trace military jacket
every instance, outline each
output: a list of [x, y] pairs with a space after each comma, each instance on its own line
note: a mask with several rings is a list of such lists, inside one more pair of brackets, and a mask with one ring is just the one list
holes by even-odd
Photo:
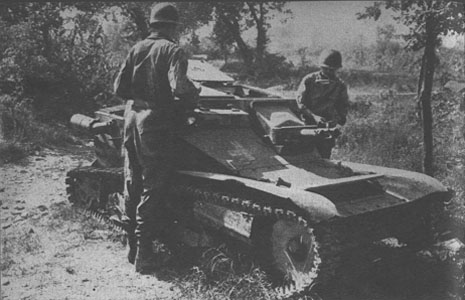
[[171, 126], [175, 118], [174, 99], [176, 95], [183, 102], [185, 107], [195, 107], [198, 97], [198, 90], [186, 75], [188, 63], [187, 58], [183, 50], [176, 44], [168, 38], [159, 33], [153, 33], [144, 40], [137, 43], [130, 51], [115, 81], [114, 88], [115, 94], [125, 99], [132, 99], [139, 102], [145, 103], [152, 110], [151, 117], [155, 122], [150, 122], [154, 127], [164, 128]]
[[320, 71], [309, 74], [302, 79], [297, 92], [297, 103], [300, 109], [305, 108], [309, 109], [313, 113], [326, 119], [326, 121], [334, 121], [341, 125], [345, 125], [348, 108], [348, 95], [346, 86], [338, 77], [330, 78], [326, 77]]

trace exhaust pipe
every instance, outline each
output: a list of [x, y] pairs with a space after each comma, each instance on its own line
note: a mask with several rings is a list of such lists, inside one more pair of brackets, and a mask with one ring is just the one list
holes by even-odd
[[76, 114], [71, 117], [70, 121], [73, 126], [79, 128], [83, 128], [87, 130], [91, 133], [94, 134], [98, 134], [111, 133], [112, 129], [114, 123], [110, 121], [111, 122], [100, 122], [99, 120], [80, 114]]

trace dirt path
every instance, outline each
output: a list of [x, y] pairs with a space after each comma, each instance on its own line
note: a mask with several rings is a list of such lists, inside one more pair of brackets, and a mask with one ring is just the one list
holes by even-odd
[[66, 172], [81, 163], [88, 164], [91, 158], [90, 152], [83, 148], [76, 148], [71, 151], [47, 151], [29, 158], [21, 165], [5, 165], [1, 167], [0, 180], [1, 220], [2, 232], [1, 299], [171, 299], [177, 296], [174, 287], [166, 281], [159, 281], [153, 276], [141, 276], [134, 273], [131, 265], [125, 261], [125, 249], [122, 243], [114, 241], [122, 237], [110, 231], [106, 227], [72, 209], [67, 201], [64, 181]]

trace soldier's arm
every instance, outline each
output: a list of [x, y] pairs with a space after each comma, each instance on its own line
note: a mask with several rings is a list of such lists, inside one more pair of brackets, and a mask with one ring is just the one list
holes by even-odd
[[133, 68], [132, 55], [132, 51], [130, 51], [120, 70], [114, 83], [114, 93], [118, 96], [124, 99], [128, 99], [132, 98], [131, 92], [131, 88]]
[[310, 89], [310, 85], [308, 81], [311, 79], [307, 76], [302, 79], [302, 80], [297, 91], [297, 98], [296, 96], [297, 105], [302, 115], [307, 119], [313, 119], [317, 125], [320, 121], [325, 121], [322, 117], [317, 115], [310, 110], [310, 109], [305, 103], [311, 92]]
[[199, 96], [199, 90], [187, 76], [187, 72], [188, 62], [187, 58], [184, 52], [181, 48], [177, 48], [172, 56], [170, 60], [170, 66], [168, 76], [171, 88], [175, 96], [185, 103], [183, 103], [186, 108], [191, 109], [195, 108], [197, 104]]

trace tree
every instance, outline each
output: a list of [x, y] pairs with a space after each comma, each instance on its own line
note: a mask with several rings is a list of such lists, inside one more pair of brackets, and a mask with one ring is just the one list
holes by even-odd
[[[222, 48], [227, 48], [234, 43], [237, 47], [248, 72], [254, 74], [256, 69], [261, 69], [264, 67], [266, 54], [266, 47], [269, 40], [267, 34], [270, 24], [270, 20], [275, 18], [274, 12], [282, 13], [289, 17], [290, 11], [285, 9], [285, 1], [272, 1], [270, 2], [217, 2], [213, 3], [215, 15], [215, 22], [214, 29], [215, 39]], [[251, 29], [255, 29], [256, 33], [255, 42], [255, 47], [248, 45], [244, 38], [244, 33]]]
[[436, 54], [436, 49], [441, 45], [441, 37], [449, 34], [464, 33], [464, 19], [465, 7], [463, 3], [452, 1], [430, 0], [405, 0], [401, 1], [391, 0], [384, 2], [377, 2], [372, 6], [366, 8], [365, 12], [357, 14], [359, 19], [370, 18], [377, 20], [381, 14], [381, 8], [383, 5], [387, 9], [398, 13], [398, 16], [394, 17], [396, 21], [405, 25], [409, 28], [409, 33], [402, 35], [407, 42], [407, 48], [411, 49], [415, 51], [423, 50], [423, 56], [421, 62], [421, 68], [418, 83], [418, 93], [423, 126], [424, 156], [423, 168], [425, 173], [432, 176], [434, 159], [433, 156], [433, 121], [431, 103], [431, 98], [435, 68], [438, 62]]
[[104, 5], [89, 3], [66, 4], [50, 2], [52, 3], [15, 3], [1, 4], [0, 11], [0, 34], [2, 38], [0, 62], [0, 81], [11, 82], [14, 87], [6, 93], [12, 95], [16, 102], [29, 101], [34, 108], [36, 115], [45, 119], [59, 119], [66, 120], [69, 115], [80, 110], [93, 109], [96, 105], [93, 97], [111, 87], [112, 73], [108, 64], [108, 50], [106, 50], [104, 35], [99, 17], [104, 13]]
[[378, 69], [382, 71], [394, 71], [396, 66], [396, 61], [402, 48], [400, 44], [395, 39], [395, 28], [391, 23], [383, 27], [377, 27], [377, 33], [376, 48], [375, 52], [376, 54], [375, 61]]
[[[193, 35], [195, 30], [201, 26], [207, 24], [211, 19], [211, 14], [214, 7], [208, 2], [178, 2], [174, 4], [179, 11], [181, 27], [181, 34], [188, 34]], [[130, 19], [135, 27], [136, 33], [134, 36], [134, 40], [144, 39], [149, 33], [149, 20], [151, 9], [154, 3], [148, 2], [116, 2], [105, 4], [108, 6], [116, 6], [121, 8], [124, 15]]]

